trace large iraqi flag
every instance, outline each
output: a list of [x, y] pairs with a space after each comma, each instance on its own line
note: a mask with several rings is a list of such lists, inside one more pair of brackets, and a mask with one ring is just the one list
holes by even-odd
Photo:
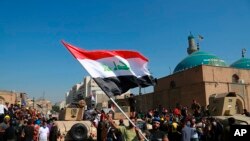
[[96, 50], [90, 51], [79, 48], [72, 45], [63, 41], [62, 42], [64, 45], [74, 57], [78, 60], [91, 76], [102, 90], [109, 96], [120, 95], [128, 91], [129, 89], [137, 87], [145, 87], [155, 85], [155, 79], [151, 75], [147, 67], [148, 59], [138, 52], [134, 51], [126, 50], [111, 50], [113, 51], [105, 50]]

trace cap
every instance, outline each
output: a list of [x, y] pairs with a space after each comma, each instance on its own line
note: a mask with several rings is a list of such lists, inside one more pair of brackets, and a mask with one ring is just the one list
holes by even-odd
[[10, 117], [11, 116], [7, 115], [3, 118], [6, 119], [10, 119]]
[[160, 122], [160, 118], [158, 117], [154, 117], [153, 120], [153, 122]]
[[41, 123], [41, 121], [40, 120], [36, 120], [35, 123], [36, 124], [40, 125]]

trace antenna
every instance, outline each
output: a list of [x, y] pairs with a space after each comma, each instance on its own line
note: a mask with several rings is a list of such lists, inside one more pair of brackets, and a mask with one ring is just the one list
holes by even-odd
[[45, 92], [43, 90], [43, 100], [45, 100]]

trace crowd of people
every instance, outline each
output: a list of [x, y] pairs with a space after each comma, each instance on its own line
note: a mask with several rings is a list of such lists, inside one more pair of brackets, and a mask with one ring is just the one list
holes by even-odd
[[[87, 113], [92, 113], [88, 119], [82, 119], [85, 120], [91, 120], [93, 125], [97, 130], [97, 141], [144, 141], [146, 137], [150, 141], [227, 141], [229, 136], [230, 125], [232, 125], [236, 122], [234, 118], [229, 118], [228, 121], [229, 125], [225, 126], [209, 114], [208, 110], [201, 108], [200, 104], [194, 100], [190, 107], [177, 105], [175, 108], [166, 108], [159, 105], [156, 108], [152, 109], [145, 113], [137, 112], [136, 107], [133, 107], [130, 116], [130, 121], [127, 127], [124, 123], [124, 119], [120, 119], [118, 125], [114, 121], [114, 111], [110, 110], [107, 114], [104, 110], [99, 111], [95, 109], [90, 112], [84, 112]], [[60, 139], [60, 133], [57, 125], [55, 121], [57, 119], [51, 116], [47, 117], [31, 107], [28, 108], [23, 105], [20, 106], [6, 103], [0, 105], [0, 141], [56, 141]], [[244, 109], [244, 113], [247, 117], [250, 114]], [[136, 102], [132, 102], [132, 106], [134, 106]], [[89, 116], [82, 116], [85, 118]]]
[[[100, 120], [97, 127], [97, 140], [100, 141], [144, 141], [146, 137], [150, 141], [228, 141], [230, 126], [235, 123], [235, 118], [228, 118], [228, 124], [224, 125], [218, 120], [210, 115], [209, 111], [205, 108], [202, 108], [199, 103], [194, 99], [190, 106], [177, 106], [171, 109], [171, 108], [166, 109], [160, 105], [156, 108], [150, 110], [146, 113], [138, 112], [133, 117], [135, 109], [131, 112], [130, 117], [131, 121], [135, 123], [133, 124], [129, 122], [129, 126], [125, 126], [122, 119], [118, 122], [120, 123], [116, 125], [113, 119], [109, 114], [102, 113]], [[243, 113], [247, 116], [246, 112]]]
[[58, 128], [55, 122], [53, 122], [57, 119], [51, 117], [53, 116], [51, 114], [48, 118], [43, 114], [39, 112], [35, 109], [31, 107], [27, 107], [24, 105], [10, 104], [7, 102], [4, 104], [0, 104], [0, 141], [57, 141], [58, 133]]

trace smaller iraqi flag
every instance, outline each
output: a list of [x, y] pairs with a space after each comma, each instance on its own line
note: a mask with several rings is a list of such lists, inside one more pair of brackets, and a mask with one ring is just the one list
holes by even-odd
[[114, 50], [110, 51], [106, 50], [96, 50], [92, 51], [84, 50], [62, 41], [64, 45], [74, 57], [78, 60], [91, 76], [102, 90], [109, 96], [121, 95], [129, 90], [129, 89], [137, 87], [145, 87], [155, 85], [155, 80], [151, 75], [147, 67], [148, 59], [138, 52], [126, 50]]

